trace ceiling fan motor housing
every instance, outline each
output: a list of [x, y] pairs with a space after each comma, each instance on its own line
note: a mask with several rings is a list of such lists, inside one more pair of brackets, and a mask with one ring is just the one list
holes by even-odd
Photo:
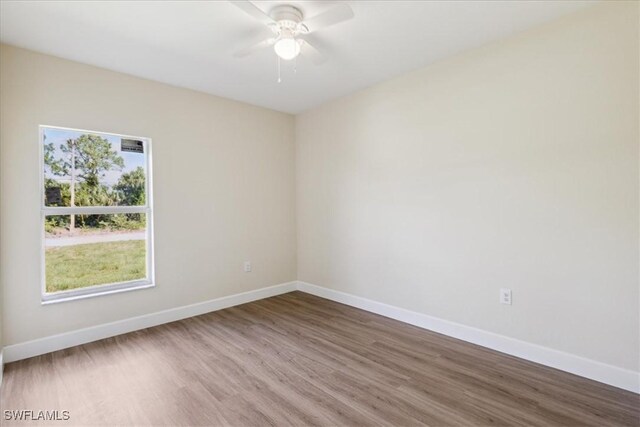
[[288, 5], [281, 5], [273, 8], [269, 16], [276, 21], [277, 27], [272, 29], [279, 33], [283, 32], [290, 33], [306, 32], [306, 27], [301, 23], [303, 19], [303, 13], [298, 8]]

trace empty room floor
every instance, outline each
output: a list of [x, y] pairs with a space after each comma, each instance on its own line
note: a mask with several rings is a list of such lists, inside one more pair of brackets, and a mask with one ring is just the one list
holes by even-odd
[[139, 425], [572, 425], [639, 425], [640, 415], [638, 395], [503, 354], [301, 292], [291, 293], [8, 364], [1, 392], [3, 409], [68, 410], [71, 419], [58, 425], [134, 424]]

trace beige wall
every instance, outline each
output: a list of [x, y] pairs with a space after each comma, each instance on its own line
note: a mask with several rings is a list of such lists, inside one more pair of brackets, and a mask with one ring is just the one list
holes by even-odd
[[[296, 118], [298, 245], [298, 279], [633, 370], [639, 370], [639, 211], [638, 2], [601, 5], [553, 23], [455, 57], [306, 112]], [[501, 286], [513, 289], [513, 306], [499, 305], [498, 293]]]
[[[296, 279], [294, 156], [294, 118], [289, 115], [149, 81], [3, 45], [0, 49], [1, 207], [0, 283], [4, 286], [4, 346], [41, 337], [290, 281]], [[40, 305], [40, 240], [38, 130], [40, 124], [53, 125], [151, 137], [153, 141], [153, 164], [156, 288], [45, 306]], [[244, 260], [252, 260], [253, 273], [243, 273]]]

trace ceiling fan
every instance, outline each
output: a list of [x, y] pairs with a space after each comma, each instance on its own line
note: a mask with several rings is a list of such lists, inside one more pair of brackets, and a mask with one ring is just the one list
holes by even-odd
[[340, 3], [327, 11], [307, 19], [306, 20], [301, 10], [291, 5], [279, 5], [274, 7], [268, 15], [248, 0], [229, 0], [236, 6], [265, 25], [273, 32], [273, 36], [253, 45], [236, 51], [234, 55], [238, 57], [244, 57], [264, 48], [273, 46], [275, 52], [279, 58], [287, 61], [296, 58], [299, 54], [310, 59], [314, 64], [320, 64], [325, 61], [326, 57], [305, 39], [305, 35], [315, 32], [321, 29], [353, 18], [354, 14], [351, 8], [345, 3]]

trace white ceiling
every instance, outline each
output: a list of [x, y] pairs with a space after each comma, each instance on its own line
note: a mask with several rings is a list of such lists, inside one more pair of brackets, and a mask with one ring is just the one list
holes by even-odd
[[[312, 40], [330, 59], [318, 67], [303, 58], [299, 59], [297, 74], [293, 74], [291, 63], [283, 63], [283, 83], [277, 84], [276, 56], [270, 48], [246, 58], [235, 58], [232, 52], [270, 34], [261, 24], [227, 1], [3, 1], [0, 10], [0, 40], [5, 43], [105, 68], [291, 113], [297, 113], [408, 71], [422, 67], [437, 60], [548, 21], [593, 4], [585, 1], [349, 1], [356, 18], [316, 32]], [[309, 1], [267, 2], [261, 1], [255, 3], [266, 12], [278, 4], [293, 4], [310, 17], [331, 8], [335, 1]]]

